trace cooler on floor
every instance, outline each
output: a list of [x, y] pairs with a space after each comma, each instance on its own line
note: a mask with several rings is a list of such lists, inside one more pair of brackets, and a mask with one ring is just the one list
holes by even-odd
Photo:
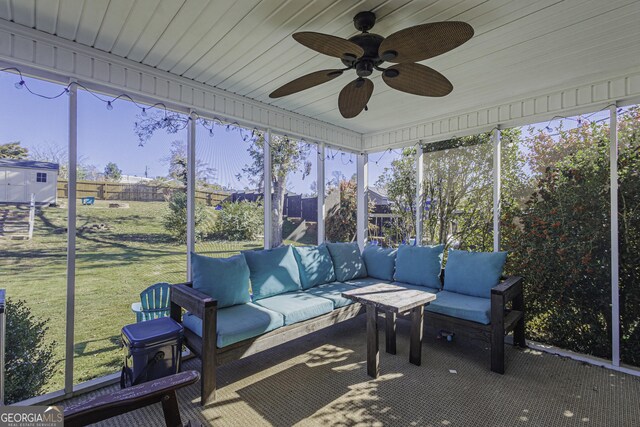
[[121, 377], [121, 387], [126, 387], [174, 374], [179, 371], [184, 330], [182, 326], [169, 317], [165, 317], [128, 325], [122, 328], [122, 341], [124, 348], [124, 364]]

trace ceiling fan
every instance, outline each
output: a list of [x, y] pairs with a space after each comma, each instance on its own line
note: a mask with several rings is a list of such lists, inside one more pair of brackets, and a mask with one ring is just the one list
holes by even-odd
[[[339, 95], [338, 104], [341, 115], [345, 118], [353, 118], [366, 109], [374, 88], [373, 82], [367, 78], [376, 70], [382, 72], [382, 78], [387, 85], [394, 89], [421, 96], [441, 97], [451, 93], [453, 86], [450, 81], [436, 70], [415, 62], [431, 58], [452, 50], [469, 40], [474, 34], [473, 28], [465, 22], [453, 21], [430, 23], [409, 27], [394, 33], [386, 38], [368, 31], [375, 25], [376, 17], [373, 12], [365, 11], [357, 14], [354, 18], [354, 26], [362, 33], [347, 39], [315, 32], [300, 32], [292, 34], [294, 39], [305, 46], [320, 53], [341, 59], [346, 68], [321, 70], [300, 77], [282, 86], [271, 93], [269, 98], [278, 98], [302, 91], [327, 82], [341, 75], [347, 70], [354, 69], [358, 77], [343, 88]], [[385, 68], [379, 67], [384, 61], [395, 64]]]

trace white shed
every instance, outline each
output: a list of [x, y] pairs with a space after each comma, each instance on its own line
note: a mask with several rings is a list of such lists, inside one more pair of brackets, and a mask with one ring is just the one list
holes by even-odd
[[57, 200], [57, 180], [60, 166], [56, 163], [26, 160], [0, 159], [0, 203], [30, 203], [32, 194], [34, 194], [36, 203], [41, 204], [55, 204]]

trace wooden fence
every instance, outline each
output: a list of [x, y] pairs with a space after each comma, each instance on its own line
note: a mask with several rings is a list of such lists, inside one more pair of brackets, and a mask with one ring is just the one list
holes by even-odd
[[[157, 201], [162, 202], [167, 200], [176, 189], [175, 187], [152, 185], [145, 183], [127, 183], [84, 181], [77, 181], [77, 198], [90, 197], [94, 197], [98, 200], [142, 201]], [[216, 191], [212, 191], [196, 190], [196, 201], [204, 202], [208, 206], [215, 206], [219, 204], [230, 197], [231, 193]], [[68, 198], [68, 182], [64, 180], [58, 180], [57, 189], [57, 196], [60, 198]]]

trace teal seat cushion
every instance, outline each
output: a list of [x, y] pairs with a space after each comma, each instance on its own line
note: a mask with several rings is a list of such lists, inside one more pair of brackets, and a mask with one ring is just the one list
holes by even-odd
[[456, 250], [449, 250], [447, 262], [445, 269], [444, 290], [477, 297], [490, 298], [491, 294], [491, 289], [499, 283], [506, 260], [507, 252], [471, 252]]
[[366, 278], [362, 278], [350, 280], [345, 281], [344, 283], [355, 287], [362, 287], [379, 284], [385, 284], [392, 283], [389, 281], [381, 280], [376, 278], [368, 277], [364, 277]]
[[337, 282], [338, 281], [343, 282], [354, 279], [366, 277], [367, 273], [366, 267], [357, 243], [327, 243], [326, 245], [330, 253], [334, 267]]
[[424, 286], [418, 285], [413, 285], [401, 282], [392, 282], [393, 285], [399, 286], [408, 289], [417, 290], [425, 292], [428, 292], [436, 294], [440, 292], [440, 288], [432, 288]]
[[284, 246], [278, 248], [256, 251], [249, 251], [243, 252], [250, 271], [250, 279], [254, 302], [263, 298], [283, 293], [299, 290], [301, 287], [298, 266], [291, 246]]
[[366, 266], [367, 274], [370, 277], [388, 281], [392, 281], [394, 277], [394, 273], [395, 269], [397, 250], [392, 248], [385, 248], [378, 246], [368, 245], [362, 253], [362, 257]]
[[[284, 319], [282, 314], [275, 312], [259, 306], [253, 303], [247, 303], [217, 310], [217, 347], [221, 348], [237, 342], [256, 337], [268, 332], [276, 329], [284, 325]], [[183, 326], [202, 338], [202, 320], [187, 312], [183, 317]]]
[[340, 295], [344, 292], [355, 289], [355, 287], [341, 282], [332, 282], [334, 283], [324, 284], [305, 291], [305, 293], [331, 300], [333, 303], [334, 308], [340, 308], [352, 304], [353, 301]]
[[308, 247], [294, 247], [294, 254], [297, 261], [300, 273], [300, 280], [303, 289], [308, 289], [315, 286], [335, 281], [335, 274], [332, 260], [329, 251], [325, 245]]
[[425, 286], [432, 288], [440, 288], [441, 285], [440, 278], [444, 246], [444, 244], [432, 246], [419, 246], [401, 245], [398, 249], [397, 253], [394, 280], [400, 282], [416, 285]]
[[301, 291], [281, 294], [259, 300], [256, 304], [268, 309], [282, 314], [284, 318], [284, 324], [288, 325], [316, 317], [333, 311], [333, 302], [328, 299], [315, 296]]
[[243, 304], [250, 301], [249, 284], [250, 271], [245, 258], [242, 254], [226, 258], [212, 258], [196, 254], [192, 252], [191, 257], [192, 278], [193, 288], [202, 292], [217, 300], [218, 307], [222, 308], [239, 304]]
[[440, 291], [437, 295], [436, 299], [426, 306], [426, 310], [432, 312], [483, 324], [490, 324], [491, 299], [487, 298], [483, 298], [445, 291]]

